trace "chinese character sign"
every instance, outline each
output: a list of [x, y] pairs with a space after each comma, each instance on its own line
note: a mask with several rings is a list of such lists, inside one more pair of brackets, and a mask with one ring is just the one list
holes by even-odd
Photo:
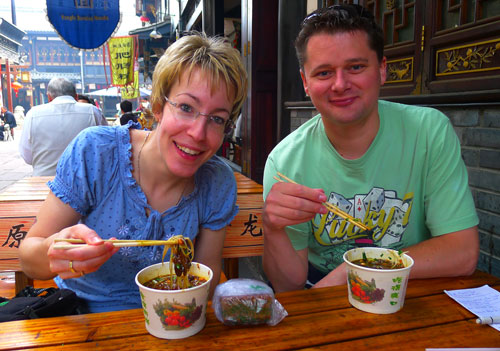
[[134, 78], [132, 82], [121, 89], [121, 96], [123, 100], [125, 100], [134, 99], [139, 97], [139, 69], [138, 64], [139, 63], [135, 62], [134, 67]]
[[112, 81], [112, 85], [117, 86], [124, 86], [134, 81], [134, 37], [130, 36], [126, 37], [119, 37], [111, 38], [108, 43], [108, 47], [111, 70]]
[[254, 214], [250, 213], [249, 216], [248, 221], [244, 223], [245, 228], [241, 234], [242, 236], [248, 233], [253, 237], [262, 236], [262, 228], [259, 228], [258, 223], [257, 225], [258, 219], [258, 218], [256, 214]]
[[18, 224], [20, 225], [15, 225], [9, 230], [9, 234], [6, 240], [3, 244], [2, 246], [7, 246], [11, 248], [15, 248], [18, 249], [22, 240], [24, 239], [27, 233], [27, 231], [21, 230], [24, 226], [23, 224]]
[[116, 30], [120, 19], [119, 0], [76, 0], [72, 1], [66, 0], [46, 0], [47, 8], [47, 15], [48, 19], [60, 37], [71, 46], [78, 49], [96, 49], [102, 46], [112, 35]]

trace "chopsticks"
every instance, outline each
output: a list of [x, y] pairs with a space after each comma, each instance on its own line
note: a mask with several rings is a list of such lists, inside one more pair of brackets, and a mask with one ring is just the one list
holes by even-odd
[[[174, 238], [167, 240], [102, 240], [105, 242], [110, 242], [116, 247], [122, 247], [145, 246], [153, 246], [157, 245], [166, 246], [171, 246], [181, 244], [183, 239]], [[86, 244], [82, 239], [55, 239], [54, 242], [62, 244], [55, 244], [54, 247], [56, 249], [69, 249], [86, 247], [91, 245]]]
[[[322, 205], [329, 211], [346, 220], [356, 226], [364, 230], [368, 231], [372, 230], [358, 219], [352, 216], [338, 208], [334, 205], [328, 202], [323, 202]], [[287, 181], [294, 184], [298, 184], [298, 183], [277, 171], [278, 176], [284, 179], [273, 176], [274, 179], [280, 182], [284, 182]]]

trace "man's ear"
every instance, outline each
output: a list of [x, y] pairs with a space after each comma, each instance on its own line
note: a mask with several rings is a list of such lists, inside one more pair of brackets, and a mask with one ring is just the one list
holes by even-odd
[[306, 94], [306, 96], [309, 96], [308, 86], [307, 84], [307, 80], [305, 76], [305, 74], [302, 68], [300, 71], [300, 74], [302, 79], [304, 90]]
[[387, 76], [387, 64], [386, 57], [384, 56], [381, 62], [379, 67], [380, 75], [380, 83], [381, 87], [385, 83]]

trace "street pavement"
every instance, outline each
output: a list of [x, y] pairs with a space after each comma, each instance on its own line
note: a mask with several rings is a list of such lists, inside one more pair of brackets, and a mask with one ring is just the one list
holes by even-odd
[[31, 165], [26, 164], [19, 154], [18, 147], [18, 143], [22, 130], [21, 128], [15, 128], [15, 140], [10, 139], [6, 141], [0, 141], [0, 192], [8, 186], [21, 179], [28, 176], [31, 176], [33, 171]]

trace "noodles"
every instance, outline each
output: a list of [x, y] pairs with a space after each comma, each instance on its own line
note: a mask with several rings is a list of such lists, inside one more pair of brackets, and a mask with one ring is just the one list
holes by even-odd
[[[162, 264], [163, 262], [169, 247], [170, 247], [171, 251], [169, 264], [170, 274], [171, 278], [175, 275], [177, 279], [169, 279], [169, 290], [182, 289], [187, 289], [190, 285], [188, 275], [194, 255], [194, 247], [192, 241], [188, 238], [186, 238], [181, 235], [176, 235], [169, 240], [177, 240], [177, 243], [173, 245], [165, 245], [162, 257]], [[174, 280], [177, 282], [174, 285]]]
[[394, 252], [393, 250], [389, 250], [389, 257], [384, 258], [382, 253], [379, 258], [368, 258], [364, 251], [362, 257], [363, 258], [351, 261], [352, 263], [356, 265], [370, 268], [381, 269], [396, 269], [405, 268], [401, 254], [403, 252]]

